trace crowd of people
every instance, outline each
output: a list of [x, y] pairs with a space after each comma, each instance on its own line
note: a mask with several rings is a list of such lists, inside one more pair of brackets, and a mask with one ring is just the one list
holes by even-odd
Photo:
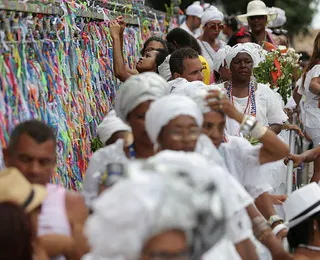
[[[305, 66], [300, 79], [293, 76], [292, 96], [286, 106], [279, 94], [268, 85], [258, 82], [253, 73], [272, 46], [290, 46], [287, 32], [282, 28], [286, 21], [285, 12], [278, 8], [268, 8], [263, 1], [254, 0], [248, 3], [246, 15], [226, 16], [214, 6], [202, 6], [196, 2], [187, 8], [185, 21], [167, 34], [165, 39], [154, 36], [146, 40], [135, 68], [129, 68], [123, 56], [123, 35], [126, 24], [121, 16], [110, 22], [110, 31], [113, 44], [113, 56], [114, 74], [122, 83], [116, 95], [115, 107], [106, 116], [98, 127], [98, 134], [103, 146], [92, 154], [88, 168], [84, 174], [83, 191], [75, 192], [50, 183], [50, 177], [55, 172], [57, 153], [55, 132], [48, 124], [35, 120], [24, 121], [11, 132], [9, 145], [3, 152], [6, 168], [0, 172], [0, 210], [2, 218], [0, 225], [1, 241], [0, 260], [76, 260], [153, 260], [172, 259], [191, 260], [320, 259], [320, 186], [320, 147], [320, 32], [316, 37], [312, 56]], [[314, 162], [313, 182], [286, 195], [286, 165], [290, 160], [296, 168], [305, 162]], [[314, 148], [299, 154], [290, 154], [287, 130], [295, 131], [310, 141]], [[300, 111], [303, 131], [290, 120], [292, 111]]]

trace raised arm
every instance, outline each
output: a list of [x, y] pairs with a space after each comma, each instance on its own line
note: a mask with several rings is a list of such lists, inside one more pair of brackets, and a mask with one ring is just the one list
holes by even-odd
[[110, 24], [110, 31], [113, 42], [113, 61], [114, 73], [117, 78], [121, 81], [123, 82], [128, 79], [131, 75], [136, 74], [136, 72], [132, 71], [132, 73], [128, 73], [128, 68], [124, 62], [123, 54], [123, 50], [121, 46], [123, 46], [123, 34], [121, 40], [121, 27], [117, 21], [111, 21]]
[[[281, 141], [274, 132], [268, 128], [263, 126], [258, 123], [251, 131], [251, 136], [259, 140], [263, 144], [260, 151], [260, 155], [259, 160], [260, 160], [260, 164], [264, 164], [270, 162], [276, 161], [286, 157], [289, 153], [289, 149], [288, 145]], [[246, 120], [246, 116], [239, 112], [226, 96], [220, 100], [216, 100], [219, 96], [219, 91], [210, 91], [210, 95], [207, 97], [208, 101], [208, 105], [214, 110], [221, 110], [230, 118], [234, 119], [240, 124], [245, 124], [247, 119]], [[209, 101], [215, 99], [215, 101]], [[275, 127], [277, 125], [271, 125]]]

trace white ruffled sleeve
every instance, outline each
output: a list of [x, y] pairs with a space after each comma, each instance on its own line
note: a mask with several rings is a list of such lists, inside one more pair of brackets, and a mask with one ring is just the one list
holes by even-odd
[[268, 99], [268, 103], [267, 116], [269, 125], [275, 124], [279, 124], [282, 125], [288, 118], [284, 111], [283, 112], [283, 107], [281, 102], [274, 92], [269, 88], [268, 89], [270, 90], [266, 90], [266, 92]]
[[239, 137], [234, 137], [230, 136], [228, 139], [228, 143], [222, 145], [222, 149], [223, 149], [229, 170], [234, 177], [244, 186], [247, 191], [254, 199], [261, 195], [261, 194], [265, 192], [269, 192], [272, 188], [268, 183], [266, 179], [262, 174], [260, 170], [261, 167], [259, 158], [260, 156], [261, 145], [252, 146], [246, 139]]

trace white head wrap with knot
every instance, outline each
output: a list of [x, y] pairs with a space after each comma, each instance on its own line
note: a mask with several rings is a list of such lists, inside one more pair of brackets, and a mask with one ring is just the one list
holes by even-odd
[[224, 92], [224, 84], [211, 85], [207, 85], [201, 81], [195, 81], [191, 82], [188, 82], [184, 84], [182, 84], [176, 87], [171, 93], [174, 94], [185, 95], [189, 97], [196, 102], [196, 103], [200, 108], [202, 112], [202, 113], [206, 113], [210, 111], [210, 109], [207, 105], [206, 99], [205, 99], [208, 94], [209, 89], [210, 90], [217, 90], [223, 92]]
[[285, 11], [283, 9], [276, 7], [271, 7], [273, 8], [269, 8], [270, 12], [274, 13], [276, 12], [278, 14], [276, 19], [270, 22], [269, 21], [268, 27], [270, 28], [274, 28], [281, 27], [285, 24], [287, 20]]
[[125, 122], [127, 122], [127, 117], [130, 112], [142, 103], [150, 100], [154, 100], [163, 96], [169, 94], [169, 88], [168, 84], [162, 77], [155, 73], [151, 72], [147, 72], [135, 75], [134, 75], [124, 82], [117, 93], [115, 108], [117, 115]]
[[206, 9], [201, 19], [201, 23], [203, 27], [204, 26], [209, 22], [214, 21], [221, 21], [221, 23], [224, 19], [224, 16], [222, 12], [221, 12], [214, 6], [210, 6], [210, 7]]
[[[161, 158], [149, 162], [140, 161], [132, 162], [128, 167], [128, 179], [121, 180], [110, 189], [103, 192], [93, 204], [94, 213], [87, 220], [85, 230], [92, 249], [91, 254], [93, 259], [99, 259], [103, 257], [110, 260], [134, 260], [139, 259], [144, 245], [148, 240], [154, 236], [173, 229], [184, 231], [188, 239], [189, 245], [195, 246], [196, 256], [200, 259], [202, 254], [206, 251], [223, 237], [225, 216], [219, 190], [209, 171], [198, 170], [203, 168], [202, 163], [207, 161], [199, 155], [191, 153], [187, 155], [176, 157], [174, 152], [169, 152], [170, 158], [173, 158], [173, 163], [167, 162]], [[197, 167], [187, 168], [181, 170], [170, 165], [179, 164], [190, 161], [201, 163]]]
[[121, 131], [126, 131], [131, 132], [131, 127], [129, 126], [125, 123], [118, 117], [117, 116], [115, 110], [111, 110], [103, 120], [98, 126], [97, 129], [98, 135], [103, 145], [109, 140], [114, 133]]
[[170, 121], [181, 115], [187, 115], [193, 117], [200, 128], [202, 126], [203, 118], [202, 112], [195, 102], [190, 98], [185, 96], [179, 95], [170, 95], [161, 98], [157, 100], [151, 104], [149, 109], [146, 114], [145, 125], [146, 131], [149, 137], [153, 144], [156, 144], [159, 135], [163, 127], [167, 125]]
[[170, 59], [171, 55], [168, 55], [165, 60], [162, 64], [158, 66], [158, 71], [160, 76], [162, 77], [167, 81], [171, 79], [172, 77], [171, 71], [170, 68]]
[[267, 52], [262, 49], [260, 45], [253, 43], [249, 42], [242, 44], [238, 44], [232, 47], [228, 46], [225, 47], [226, 58], [225, 59], [228, 67], [230, 68], [230, 65], [232, 61], [237, 55], [239, 53], [246, 53], [250, 55], [253, 61], [253, 67], [258, 67], [259, 63], [265, 59], [265, 56]]

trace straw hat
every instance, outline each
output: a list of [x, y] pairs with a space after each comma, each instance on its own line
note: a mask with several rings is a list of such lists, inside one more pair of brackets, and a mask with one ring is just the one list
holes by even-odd
[[0, 172], [0, 203], [5, 202], [12, 202], [17, 204], [25, 208], [26, 212], [30, 212], [35, 209], [42, 204], [43, 200], [46, 198], [47, 194], [46, 188], [44, 186], [36, 184], [30, 184], [26, 178], [15, 168], [6, 168]]
[[311, 216], [320, 211], [320, 189], [319, 185], [315, 183], [311, 183], [293, 192], [289, 197], [284, 203], [283, 206], [285, 212], [288, 228], [293, 227], [299, 224]]
[[276, 19], [278, 14], [276, 13], [278, 12], [270, 11], [270, 10], [263, 1], [258, 0], [254, 0], [250, 2], [249, 2], [247, 6], [247, 13], [242, 15], [237, 16], [237, 19], [242, 22], [247, 23], [247, 18], [251, 16], [257, 16], [266, 15], [268, 18], [268, 22], [270, 22]]

